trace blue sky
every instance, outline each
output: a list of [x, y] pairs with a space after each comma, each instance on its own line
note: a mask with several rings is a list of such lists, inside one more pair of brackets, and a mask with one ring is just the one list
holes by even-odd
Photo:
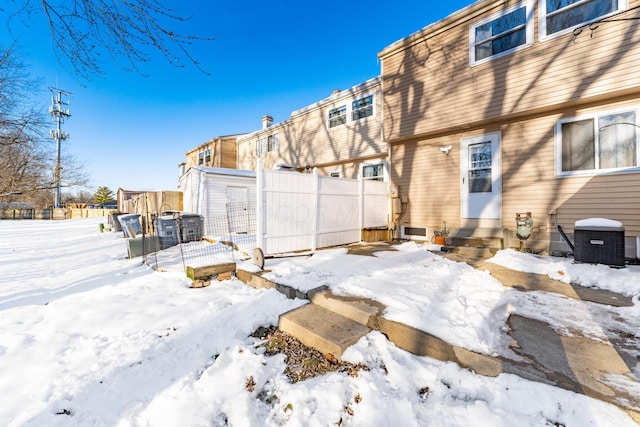
[[[211, 75], [205, 75], [189, 63], [182, 69], [170, 65], [158, 54], [153, 54], [150, 61], [140, 67], [147, 76], [125, 70], [113, 62], [104, 62], [105, 75], [90, 82], [81, 82], [55, 60], [45, 22], [36, 17], [30, 28], [14, 32], [19, 38], [17, 47], [23, 61], [31, 66], [31, 74], [42, 81], [42, 109], [50, 105], [49, 85], [74, 93], [70, 100], [71, 117], [62, 127], [71, 137], [63, 143], [63, 150], [83, 162], [91, 180], [88, 191], [94, 192], [97, 187], [176, 190], [178, 181], [178, 166], [187, 151], [216, 136], [255, 131], [261, 127], [261, 117], [268, 113], [277, 122], [287, 119], [291, 112], [326, 98], [335, 89], [345, 89], [379, 75], [380, 69], [377, 53], [394, 42], [471, 4], [471, 0], [432, 2], [422, 0], [406, 1], [396, 4], [380, 1], [327, 3], [323, 2], [264, 1], [226, 2], [186, 0], [165, 2], [171, 7], [192, 17], [177, 31], [215, 37], [215, 41], [197, 42], [192, 46], [192, 54]], [[2, 44], [11, 42], [4, 36]], [[50, 147], [55, 152], [53, 139]]]

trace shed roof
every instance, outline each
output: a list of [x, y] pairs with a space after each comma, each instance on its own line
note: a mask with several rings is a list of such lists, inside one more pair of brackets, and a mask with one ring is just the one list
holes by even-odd
[[192, 166], [187, 173], [194, 169], [202, 172], [207, 174], [232, 176], [245, 177], [255, 178], [257, 174], [253, 171], [247, 170], [243, 170], [227, 168], [210, 167], [202, 166]]

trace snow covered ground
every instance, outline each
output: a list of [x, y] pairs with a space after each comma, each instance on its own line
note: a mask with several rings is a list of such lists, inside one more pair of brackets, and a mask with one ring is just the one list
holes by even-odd
[[[453, 364], [415, 356], [396, 347], [375, 331], [345, 352], [344, 359], [369, 365], [354, 378], [344, 373], [331, 373], [291, 385], [284, 373], [284, 356], [266, 357], [258, 339], [248, 337], [257, 327], [277, 324], [278, 315], [306, 302], [286, 298], [274, 290], [254, 290], [235, 279], [192, 290], [179, 264], [156, 272], [136, 259], [127, 259], [122, 233], [99, 233], [100, 218], [63, 221], [0, 221], [0, 425], [7, 426], [451, 426], [630, 426], [637, 425], [617, 407], [567, 391], [504, 374], [494, 378], [478, 376]], [[344, 249], [324, 250], [310, 257], [268, 260], [271, 278], [305, 290], [326, 284], [336, 292], [375, 298], [387, 305], [386, 317], [419, 327], [454, 344], [489, 354], [501, 354], [507, 350], [499, 332], [511, 312], [542, 319], [566, 333], [576, 329], [595, 338], [605, 338], [608, 330], [640, 331], [640, 266], [616, 270], [604, 266], [574, 265], [570, 259], [551, 259], [502, 250], [492, 261], [503, 265], [593, 287], [600, 287], [633, 296], [635, 305], [627, 308], [606, 307], [539, 292], [524, 293], [504, 288], [487, 273], [445, 259], [428, 250], [434, 247], [405, 243], [395, 252], [383, 252], [374, 257], [348, 255]], [[250, 392], [246, 385], [251, 376], [256, 385]]]

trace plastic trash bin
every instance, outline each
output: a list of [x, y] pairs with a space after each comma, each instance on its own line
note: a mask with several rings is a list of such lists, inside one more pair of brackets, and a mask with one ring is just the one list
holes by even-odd
[[109, 215], [108, 219], [108, 223], [112, 226], [113, 231], [122, 231], [121, 225], [117, 217], [124, 214], [120, 212], [113, 212]]
[[172, 215], [160, 215], [156, 220], [156, 228], [159, 240], [160, 249], [165, 249], [176, 245], [179, 243], [178, 234], [178, 226], [177, 219]]
[[126, 214], [124, 215], [119, 215], [118, 219], [121, 225], [124, 236], [131, 238], [135, 238], [137, 234], [142, 234], [142, 229], [140, 221], [140, 214]]
[[196, 214], [186, 213], [182, 213], [179, 215], [180, 233], [180, 241], [184, 243], [185, 242], [200, 241], [203, 235], [204, 221], [203, 216]]

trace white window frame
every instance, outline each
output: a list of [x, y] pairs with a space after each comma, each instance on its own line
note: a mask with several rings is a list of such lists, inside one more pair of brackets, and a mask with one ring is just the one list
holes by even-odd
[[[362, 96], [355, 98], [351, 101], [351, 110], [349, 116], [352, 122], [362, 121], [375, 116], [375, 94], [371, 93], [372, 94], [366, 94]], [[364, 110], [370, 107], [372, 113], [366, 116], [355, 119], [354, 114], [358, 111]], [[371, 103], [359, 108], [353, 108], [353, 104], [366, 99], [370, 97], [371, 99]]]
[[264, 135], [258, 138], [255, 142], [255, 152], [256, 158], [270, 152], [279, 150], [279, 133], [275, 132], [268, 135]]
[[360, 179], [365, 180], [377, 180], [380, 175], [373, 177], [364, 177], [364, 171], [365, 167], [372, 166], [382, 165], [382, 172], [383, 170], [382, 179], [383, 182], [388, 182], [388, 166], [386, 160], [380, 160], [380, 161], [360, 163], [359, 174]]
[[[329, 130], [337, 129], [351, 124], [368, 120], [375, 117], [377, 113], [376, 104], [376, 98], [377, 94], [375, 90], [371, 92], [367, 92], [348, 99], [342, 99], [339, 103], [335, 103], [327, 110], [326, 119], [326, 128]], [[353, 107], [354, 102], [367, 98], [367, 97], [372, 96], [372, 101], [371, 105], [372, 109], [372, 114], [368, 116], [353, 120], [353, 114], [355, 110]], [[331, 126], [331, 119], [330, 114], [334, 111], [341, 109], [341, 107], [345, 109], [344, 119], [345, 119], [344, 123], [333, 126]]]
[[[539, 39], [542, 41], [548, 40], [556, 37], [570, 33], [577, 28], [616, 14], [628, 9], [628, 0], [617, 0], [618, 4], [617, 9], [609, 13], [588, 21], [583, 22], [556, 32], [551, 34], [547, 34], [547, 17], [546, 0], [538, 0], [538, 23]], [[592, 0], [580, 0], [572, 5], [565, 6], [565, 8], [573, 8]]]
[[[534, 38], [534, 0], [527, 0], [511, 6], [499, 12], [477, 22], [469, 26], [469, 62], [470, 66], [482, 64], [505, 56], [526, 48], [532, 46]], [[481, 26], [496, 20], [521, 8], [525, 8], [526, 20], [524, 25], [526, 37], [525, 43], [510, 49], [482, 59], [476, 60], [476, 29]]]
[[198, 165], [203, 165], [204, 163], [204, 151], [200, 151], [198, 154]]
[[263, 137], [262, 138], [258, 138], [255, 142], [255, 152], [256, 156], [260, 156], [266, 153], [267, 151], [267, 139]]
[[276, 151], [278, 151], [279, 147], [279, 135], [278, 133], [274, 133], [266, 137], [267, 143], [267, 144], [266, 148], [267, 152]]
[[204, 156], [205, 164], [209, 164], [211, 161], [211, 150], [212, 149], [208, 148], [204, 150]]
[[[636, 173], [640, 172], [640, 106], [631, 106], [606, 110], [601, 110], [593, 113], [570, 117], [557, 120], [554, 127], [555, 157], [555, 169], [556, 177], [589, 176], [631, 173]], [[599, 130], [597, 127], [598, 119], [605, 116], [625, 113], [628, 112], [634, 112], [636, 116], [636, 122], [634, 126], [636, 137], [636, 166], [613, 168], [600, 168], [599, 161]], [[593, 120], [595, 153], [594, 168], [587, 170], [562, 171], [562, 124], [577, 122], [585, 120]]]
[[[347, 124], [348, 120], [348, 104], [342, 104], [338, 106], [333, 107], [328, 110], [327, 117], [327, 127], [330, 129], [338, 128]], [[332, 121], [340, 118], [344, 116], [344, 122], [332, 126]], [[339, 111], [344, 109], [344, 113], [336, 116], [331, 118], [331, 114], [336, 111]]]
[[343, 176], [343, 174], [342, 169], [334, 169], [329, 172], [329, 176], [336, 178], [342, 178]]

